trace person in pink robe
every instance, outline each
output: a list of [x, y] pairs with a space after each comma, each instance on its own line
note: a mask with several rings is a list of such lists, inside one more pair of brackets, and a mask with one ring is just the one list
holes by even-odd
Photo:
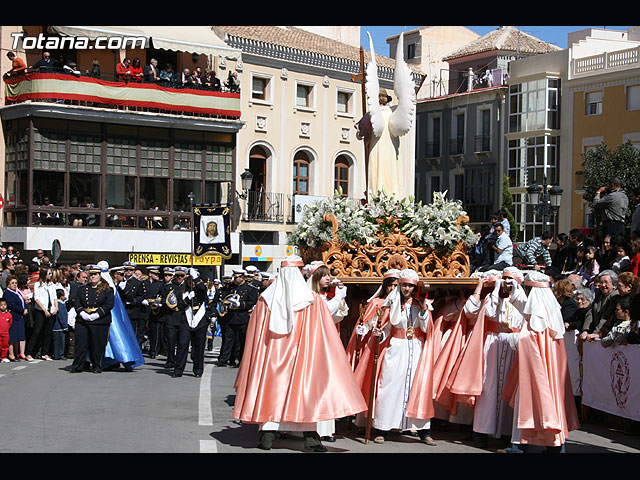
[[539, 272], [530, 272], [525, 279], [525, 286], [530, 288], [524, 309], [525, 321], [517, 337], [517, 356], [503, 393], [503, 398], [510, 401], [514, 409], [514, 427], [511, 444], [520, 445], [520, 449], [527, 445], [545, 446], [550, 451], [564, 451], [564, 445], [571, 431], [579, 428], [578, 416], [573, 396], [564, 341], [565, 330], [559, 304], [555, 298], [550, 287], [549, 277]]
[[375, 323], [376, 312], [381, 308], [385, 300], [397, 285], [399, 270], [395, 269], [391, 269], [383, 274], [383, 280], [381, 285], [371, 298], [367, 300], [365, 309], [358, 323], [353, 330], [346, 348], [347, 356], [351, 365], [353, 370], [355, 370], [362, 354], [362, 351], [369, 342], [371, 331]]
[[283, 261], [277, 278], [261, 295], [254, 309], [248, 326], [245, 349], [234, 386], [237, 393], [232, 417], [248, 424], [260, 424], [262, 432], [259, 448], [270, 450], [276, 431], [304, 431], [305, 450], [326, 451], [317, 432], [318, 422], [351, 416], [366, 410], [367, 406], [347, 360], [345, 351], [326, 303], [320, 296], [309, 289], [300, 271], [304, 264], [298, 256]]

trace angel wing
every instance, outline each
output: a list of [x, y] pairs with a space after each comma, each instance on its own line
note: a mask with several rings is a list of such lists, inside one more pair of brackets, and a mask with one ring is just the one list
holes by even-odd
[[394, 136], [399, 137], [408, 133], [412, 125], [415, 111], [415, 107], [416, 97], [414, 83], [411, 77], [411, 72], [408, 66], [404, 60], [403, 51], [403, 33], [401, 33], [399, 39], [396, 51], [396, 59], [394, 73], [394, 90], [398, 103], [389, 119], [389, 127], [390, 133]]
[[367, 101], [368, 112], [369, 114], [373, 133], [376, 137], [380, 137], [384, 129], [384, 119], [381, 113], [379, 101], [379, 84], [376, 59], [372, 39], [370, 33], [366, 32], [369, 38], [371, 59], [365, 70], [365, 86]]

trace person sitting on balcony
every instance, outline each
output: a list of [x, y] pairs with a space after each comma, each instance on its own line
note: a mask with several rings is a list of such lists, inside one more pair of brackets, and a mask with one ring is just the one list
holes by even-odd
[[116, 66], [116, 70], [117, 80], [127, 82], [132, 79], [131, 78], [133, 72], [131, 68], [130, 59], [125, 57], [122, 62], [121, 62]]
[[64, 65], [63, 70], [64, 73], [79, 76], [81, 75], [81, 72], [77, 69], [77, 65], [76, 63], [72, 61], [68, 61], [67, 64]]
[[163, 85], [168, 86], [174, 85], [175, 77], [175, 73], [171, 64], [166, 64], [165, 69], [161, 70], [159, 74], [160, 79]]
[[201, 69], [198, 67], [191, 72], [192, 87], [197, 88], [201, 88], [203, 84], [202, 78], [201, 73], [202, 75]]
[[54, 64], [49, 52], [45, 51], [42, 56], [43, 57], [30, 68], [39, 71], [39, 73], [53, 73], [54, 69]]
[[177, 82], [176, 83], [178, 87], [183, 88], [189, 88], [193, 85], [193, 81], [192, 79], [190, 70], [186, 67], [178, 76]]
[[100, 65], [98, 60], [94, 59], [92, 63], [92, 67], [91, 70], [86, 70], [86, 75], [93, 78], [100, 78], [101, 73], [100, 72]]
[[160, 77], [158, 69], [158, 62], [156, 58], [152, 58], [147, 66], [144, 67], [143, 71], [145, 82], [150, 83], [157, 83], [160, 81]]
[[211, 73], [211, 80], [210, 78], [211, 85], [211, 89], [215, 91], [220, 91], [221, 89], [221, 83], [220, 79], [216, 76], [215, 71], [212, 70], [210, 73]]
[[15, 53], [11, 51], [7, 52], [7, 56], [12, 63], [12, 68], [5, 75], [13, 77], [22, 75], [26, 72], [27, 66], [21, 58], [17, 57]]

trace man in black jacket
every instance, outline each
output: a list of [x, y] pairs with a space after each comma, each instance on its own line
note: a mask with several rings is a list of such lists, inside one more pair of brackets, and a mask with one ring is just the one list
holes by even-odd
[[175, 366], [173, 374], [174, 378], [181, 377], [186, 366], [189, 348], [191, 344], [191, 358], [193, 365], [193, 372], [195, 377], [201, 377], [204, 369], [204, 359], [207, 329], [209, 322], [206, 312], [206, 306], [208, 299], [206, 286], [195, 268], [188, 269], [189, 274], [184, 281], [185, 286], [183, 298], [187, 306], [183, 320], [179, 325], [179, 332]]
[[[225, 328], [229, 329], [228, 333], [230, 337], [237, 336], [238, 346], [238, 362], [241, 361], [248, 323], [252, 311], [258, 300], [258, 290], [247, 283], [245, 279], [245, 270], [233, 270], [235, 287], [234, 294], [229, 300], [229, 313], [230, 317], [227, 322]], [[224, 346], [224, 350], [221, 350], [219, 358], [216, 365], [221, 366], [226, 365], [230, 358], [233, 348], [233, 342], [227, 342]]]
[[160, 312], [161, 317], [160, 321], [164, 322], [165, 336], [166, 358], [165, 368], [173, 370], [176, 365], [176, 350], [178, 343], [180, 323], [184, 321], [187, 305], [184, 301], [183, 295], [184, 291], [184, 272], [180, 272], [176, 276], [176, 270], [168, 267], [164, 269], [164, 283], [160, 290], [160, 295], [162, 300], [162, 304]]
[[139, 345], [142, 347], [145, 339], [146, 331], [146, 326], [143, 314], [142, 306], [138, 297], [138, 291], [141, 282], [134, 274], [136, 266], [134, 263], [128, 261], [124, 263], [124, 279], [118, 283], [121, 293], [121, 297], [135, 333]]
[[[221, 335], [221, 343], [220, 352], [218, 358], [217, 366], [235, 365], [238, 353], [236, 338], [233, 330], [227, 328], [228, 320], [232, 317], [229, 308], [228, 299], [233, 295], [235, 288], [233, 284], [233, 279], [231, 275], [224, 275], [222, 278], [223, 283], [216, 291], [213, 302], [217, 312], [217, 320], [220, 327]], [[226, 347], [231, 349], [225, 362], [222, 362], [221, 357]], [[232, 343], [231, 347], [227, 346], [227, 343]]]
[[147, 266], [148, 278], [140, 282], [136, 295], [137, 297], [137, 303], [141, 305], [142, 315], [143, 320], [149, 335], [149, 358], [155, 359], [157, 354], [163, 351], [163, 325], [160, 321], [159, 303], [160, 290], [162, 283], [160, 279], [160, 268], [157, 266]]

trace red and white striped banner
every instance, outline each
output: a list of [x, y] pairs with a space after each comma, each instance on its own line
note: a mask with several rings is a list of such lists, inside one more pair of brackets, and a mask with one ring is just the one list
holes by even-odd
[[240, 94], [196, 89], [180, 89], [164, 87], [147, 83], [121, 82], [106, 81], [89, 77], [78, 77], [67, 74], [45, 73], [35, 73], [5, 80], [6, 101], [15, 102], [44, 99], [72, 100], [120, 106], [132, 106], [179, 112], [187, 112], [240, 118]]

